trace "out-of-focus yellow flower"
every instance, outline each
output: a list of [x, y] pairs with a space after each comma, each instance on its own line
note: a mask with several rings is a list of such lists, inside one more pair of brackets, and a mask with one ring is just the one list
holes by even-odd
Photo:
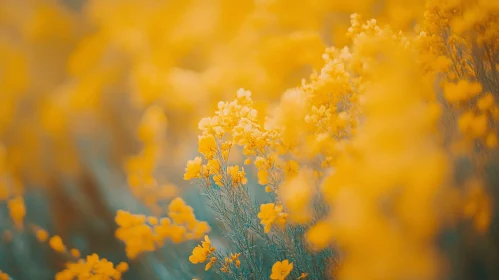
[[0, 280], [9, 280], [10, 278], [8, 274], [3, 272], [0, 270]]
[[301, 170], [299, 174], [285, 181], [279, 188], [279, 195], [284, 205], [288, 211], [288, 218], [292, 221], [298, 223], [306, 223], [311, 220], [313, 212], [309, 204], [315, 189], [314, 182], [314, 178], [310, 170]]
[[60, 236], [56, 235], [49, 239], [49, 244], [52, 249], [60, 253], [62, 253], [66, 251], [66, 247], [63, 242]]
[[23, 197], [19, 196], [8, 200], [7, 204], [9, 211], [11, 217], [14, 222], [15, 226], [19, 228], [23, 228], [23, 221], [26, 214], [26, 208], [25, 206]]
[[76, 249], [74, 249], [74, 248], [70, 250], [70, 255], [75, 258], [79, 258], [80, 256], [80, 251]]
[[40, 242], [44, 242], [48, 239], [49, 235], [47, 231], [42, 229], [35, 229], [35, 233], [37, 238]]

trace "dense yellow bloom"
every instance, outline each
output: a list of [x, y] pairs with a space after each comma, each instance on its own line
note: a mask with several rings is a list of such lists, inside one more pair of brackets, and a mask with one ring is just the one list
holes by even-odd
[[117, 238], [125, 242], [126, 246], [125, 248], [127, 256], [131, 259], [136, 258], [140, 253], [155, 250], [155, 239], [154, 234], [151, 228], [145, 224], [146, 217], [141, 215], [133, 215], [123, 210], [119, 210], [115, 219], [119, 227], [115, 234]]
[[115, 218], [118, 228], [115, 233], [116, 237], [124, 242], [126, 246], [125, 248], [128, 258], [133, 259], [143, 252], [151, 252], [164, 245], [165, 240], [169, 239], [176, 244], [188, 240], [193, 240], [198, 239], [211, 230], [207, 222], [196, 220], [193, 209], [184, 202], [181, 198], [177, 197], [171, 201], [168, 207], [168, 214], [169, 218], [163, 218], [159, 219], [153, 216], [135, 215], [119, 209]]
[[270, 279], [277, 280], [284, 280], [289, 274], [292, 271], [293, 267], [293, 262], [289, 263], [287, 259], [282, 261], [278, 261], [273, 265], [272, 270], [272, 274], [270, 275]]
[[62, 271], [56, 274], [55, 279], [58, 280], [89, 279], [117, 280], [122, 278], [122, 274], [128, 270], [128, 266], [126, 263], [122, 263], [118, 264], [115, 269], [114, 264], [105, 259], [100, 259], [97, 254], [93, 254], [88, 256], [84, 259], [80, 259], [76, 262], [66, 264], [66, 268]]

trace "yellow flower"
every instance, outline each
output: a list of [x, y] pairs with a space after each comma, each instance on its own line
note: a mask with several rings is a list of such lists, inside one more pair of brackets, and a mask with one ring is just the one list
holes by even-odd
[[333, 236], [333, 229], [331, 225], [325, 221], [319, 221], [318, 223], [311, 227], [308, 231], [306, 235], [307, 240], [314, 246], [318, 249], [320, 250], [326, 247], [332, 242]]
[[147, 217], [147, 222], [151, 225], [157, 225], [158, 223], [159, 222], [157, 217], [156, 217], [151, 216]]
[[5, 273], [0, 270], [0, 280], [8, 280], [10, 279], [9, 275]]
[[206, 250], [198, 245], [194, 248], [190, 257], [189, 256], [189, 261], [194, 264], [201, 263], [205, 262], [208, 254]]
[[286, 222], [287, 213], [282, 213], [282, 206], [277, 206], [273, 203], [268, 203], [266, 204], [262, 204], [260, 207], [260, 212], [258, 213], [258, 217], [261, 221], [260, 222], [263, 226], [264, 224], [264, 229], [265, 233], [269, 232], [273, 224], [276, 223], [281, 226], [283, 226]]
[[308, 170], [300, 170], [297, 175], [286, 181], [279, 187], [279, 195], [289, 214], [289, 218], [294, 222], [299, 223], [307, 223], [312, 217], [312, 211], [309, 204], [313, 194], [313, 190], [315, 189], [313, 177], [313, 173]]
[[80, 259], [76, 262], [70, 262], [66, 264], [66, 268], [62, 271], [56, 274], [55, 279], [58, 280], [86, 279], [113, 279], [117, 280], [121, 279], [122, 274], [128, 270], [128, 265], [125, 263], [121, 263], [115, 268], [113, 264], [106, 259], [99, 259], [99, 257], [96, 253], [88, 256], [84, 259]]
[[170, 230], [169, 235], [171, 239], [174, 243], [178, 243], [182, 242], [185, 238], [186, 232], [186, 228], [182, 226], [177, 225], [173, 225], [168, 229]]
[[67, 250], [66, 249], [66, 248], [62, 241], [61, 237], [57, 235], [54, 236], [49, 239], [49, 244], [52, 249], [56, 251], [61, 253]]
[[278, 261], [273, 265], [272, 270], [272, 274], [270, 275], [270, 279], [277, 280], [284, 280], [289, 274], [292, 271], [293, 267], [293, 263], [289, 263], [287, 259], [282, 261]]
[[481, 111], [485, 111], [490, 109], [493, 107], [494, 103], [494, 98], [491, 93], [487, 93], [477, 101], [477, 106]]
[[18, 196], [9, 200], [7, 204], [10, 214], [10, 215], [16, 226], [16, 227], [21, 228], [23, 227], [23, 220], [26, 214], [26, 210], [23, 197], [22, 196]]
[[45, 242], [48, 238], [48, 232], [42, 229], [36, 229], [36, 234], [35, 232], [37, 239], [41, 242]]
[[192, 207], [186, 205], [184, 201], [179, 197], [173, 199], [169, 205], [168, 207], [169, 213], [168, 211], [168, 216], [172, 219], [174, 223], [179, 224], [187, 223], [188, 224], [194, 223], [196, 219], [195, 218], [194, 213]]
[[206, 157], [206, 159], [213, 159], [216, 153], [217, 149], [217, 145], [215, 139], [213, 135], [210, 134], [208, 135], [199, 136], [198, 146], [198, 151]]
[[70, 252], [71, 256], [76, 257], [74, 258], [78, 258], [80, 257], [80, 253], [79, 250], [75, 249], [71, 249]]
[[247, 179], [245, 176], [246, 174], [243, 167], [242, 169], [241, 167], [241, 171], [239, 171], [239, 166], [237, 165], [235, 166], [231, 166], [227, 167], [227, 172], [231, 177], [233, 186], [236, 187], [240, 184], [244, 185], [245, 184], [247, 183]]
[[197, 246], [193, 249], [192, 254], [189, 258], [189, 261], [194, 264], [201, 263], [205, 262], [208, 256], [212, 254], [212, 253], [217, 249], [211, 246], [211, 242], [208, 236], [206, 235], [205, 234], [204, 241], [200, 242], [203, 244]]
[[239, 259], [238, 259], [241, 253], [236, 253], [238, 254], [231, 254], [231, 261], [234, 261], [237, 268], [240, 268], [241, 263]]
[[448, 83], [444, 85], [444, 95], [447, 100], [451, 103], [456, 103], [464, 101], [469, 99], [479, 94], [482, 90], [482, 85], [477, 82], [469, 82], [465, 80], [461, 80], [456, 84], [452, 83]]
[[216, 257], [212, 257], [210, 260], [209, 264], [208, 262], [207, 265], [205, 267], [205, 271], [209, 270], [217, 260]]
[[196, 157], [194, 160], [190, 160], [187, 162], [187, 166], [185, 170], [184, 179], [185, 180], [189, 180], [194, 178], [198, 178], [200, 177], [200, 173], [202, 160], [200, 157]]
[[486, 138], [485, 142], [487, 146], [487, 147], [491, 148], [495, 148], [496, 147], [498, 143], [498, 139], [495, 133], [496, 132], [490, 132]]
[[122, 273], [126, 272], [127, 270], [128, 272], [129, 267], [128, 263], [124, 262], [120, 262], [116, 267], [116, 270]]

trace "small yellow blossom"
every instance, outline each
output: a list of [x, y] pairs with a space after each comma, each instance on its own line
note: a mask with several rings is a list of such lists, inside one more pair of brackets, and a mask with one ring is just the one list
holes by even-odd
[[272, 270], [272, 274], [270, 275], [270, 279], [275, 280], [284, 280], [289, 274], [292, 271], [293, 267], [293, 263], [289, 263], [287, 259], [282, 261], [278, 261], [273, 265]]
[[208, 271], [213, 265], [217, 260], [217, 258], [216, 257], [212, 257], [208, 263], [207, 263], [205, 267], [205, 271]]
[[48, 232], [42, 229], [37, 228], [35, 231], [36, 236], [37, 238], [40, 242], [44, 242], [48, 239], [49, 235]]
[[70, 250], [71, 257], [72, 256], [75, 258], [79, 258], [80, 256], [81, 255], [79, 250], [73, 248], [73, 249]]
[[55, 235], [49, 239], [49, 244], [52, 249], [60, 253], [65, 252], [66, 250], [66, 248], [62, 241], [61, 237], [57, 235]]
[[239, 259], [239, 257], [241, 253], [237, 253], [235, 254], [231, 254], [231, 260], [234, 261], [237, 268], [240, 268], [241, 263]]
[[26, 214], [26, 208], [25, 206], [23, 197], [19, 196], [8, 200], [7, 204], [8, 210], [9, 208], [10, 215], [16, 226], [16, 227], [21, 228], [23, 227], [23, 220]]
[[308, 277], [308, 274], [303, 272], [301, 274], [297, 279], [304, 279]]

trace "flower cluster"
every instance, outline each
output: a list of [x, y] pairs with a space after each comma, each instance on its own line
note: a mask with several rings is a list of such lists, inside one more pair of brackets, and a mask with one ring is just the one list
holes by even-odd
[[168, 217], [159, 219], [153, 216], [135, 215], [123, 210], [118, 210], [115, 220], [118, 226], [115, 234], [117, 238], [125, 243], [127, 256], [131, 259], [136, 258], [140, 253], [155, 251], [158, 247], [162, 247], [167, 239], [175, 243], [179, 243], [188, 240], [194, 240], [200, 238], [211, 229], [206, 222], [197, 220], [191, 207], [187, 205], [181, 198], [176, 198], [170, 202], [168, 209]]
[[427, 68], [443, 76], [441, 82], [443, 89], [443, 94], [449, 105], [446, 109], [453, 118], [448, 118], [452, 128], [457, 126], [459, 133], [463, 136], [467, 151], [472, 149], [473, 139], [481, 142], [488, 148], [495, 148], [497, 144], [497, 121], [499, 117], [499, 108], [494, 97], [499, 86], [497, 78], [497, 61], [493, 54], [499, 50], [497, 39], [499, 35], [493, 26], [497, 26], [499, 22], [496, 15], [498, 11], [497, 7], [482, 1], [448, 1], [432, 0], [427, 3], [424, 23], [419, 39], [420, 49], [426, 62]]
[[211, 118], [205, 118], [200, 121], [198, 126], [202, 133], [199, 137], [198, 150], [208, 162], [204, 165], [202, 158], [198, 157], [188, 162], [184, 177], [185, 180], [200, 179], [204, 185], [209, 185], [209, 179], [212, 174], [213, 179], [218, 186], [231, 186], [235, 187], [247, 184], [246, 174], [243, 167], [228, 165], [229, 157], [232, 147], [236, 145], [242, 147], [244, 155], [249, 156], [261, 156], [266, 155], [268, 147], [276, 145], [275, 141], [278, 133], [274, 130], [267, 130], [260, 125], [257, 118], [257, 112], [252, 106], [251, 92], [241, 89], [237, 93], [237, 99], [231, 102], [219, 102], [218, 109], [215, 113], [215, 117]]
[[65, 269], [60, 272], [56, 274], [55, 279], [58, 280], [89, 279], [94, 279], [117, 280], [122, 279], [122, 274], [128, 270], [128, 264], [124, 262], [120, 263], [115, 267], [111, 262], [104, 258], [100, 259], [97, 254], [93, 254], [88, 256], [84, 259], [80, 259], [76, 262], [67, 264]]
[[[208, 278], [233, 279], [446, 279], [476, 278], [475, 271], [497, 277], [497, 233], [499, 118], [499, 9], [498, 0], [407, 0], [310, 1], [288, 0], [257, 1], [203, 0], [175, 1], [137, 0], [78, 1], [34, 0], [4, 0], [0, 4], [0, 233], [7, 246], [0, 246], [0, 279], [53, 278], [61, 258], [66, 263], [55, 279], [121, 279], [128, 268], [128, 263], [115, 264], [98, 256], [129, 257], [131, 266], [149, 265], [152, 269], [131, 268], [128, 277], [182, 279], [204, 272]], [[134, 208], [134, 201], [147, 206], [147, 216], [122, 210]], [[108, 213], [115, 213], [116, 227], [105, 224], [111, 220]], [[39, 267], [37, 256], [52, 258]], [[197, 201], [188, 206], [180, 195]], [[116, 252], [119, 242], [124, 243], [124, 252]], [[29, 269], [18, 269], [29, 258]], [[181, 177], [199, 187], [189, 188]], [[94, 244], [95, 236], [107, 244]], [[62, 235], [50, 234], [53, 227]]]
[[205, 266], [205, 271], [207, 271], [214, 267], [218, 271], [225, 274], [231, 274], [238, 270], [241, 266], [241, 261], [238, 259], [241, 253], [231, 254], [225, 257], [221, 254], [217, 250], [214, 246], [212, 246], [210, 238], [206, 234], [204, 239], [201, 243], [201, 245], [197, 245], [192, 251], [192, 253], [189, 257], [189, 261], [194, 264], [204, 263], [207, 262]]
[[[286, 254], [294, 254], [296, 246], [305, 252], [307, 245], [301, 241], [304, 237], [304, 228], [287, 224], [288, 214], [281, 202], [289, 202], [290, 208], [296, 215], [293, 221], [305, 224], [313, 211], [308, 208], [313, 192], [309, 179], [316, 178], [310, 170], [301, 168], [296, 159], [302, 157], [291, 153], [301, 148], [301, 142], [293, 141], [284, 127], [285, 123], [273, 122], [265, 123], [258, 115], [249, 91], [239, 89], [235, 101], [227, 102], [220, 102], [214, 117], [201, 119], [198, 126], [201, 131], [198, 144], [198, 150], [202, 156], [188, 161], [184, 176], [184, 180], [193, 180], [199, 183], [210, 200], [210, 206], [230, 233], [228, 235], [238, 251], [245, 257], [245, 265], [250, 270], [237, 270], [241, 264], [236, 261], [235, 271], [230, 265], [235, 262], [233, 254], [225, 256], [218, 252], [201, 259], [208, 261], [206, 268], [216, 267], [215, 272], [224, 278], [228, 272], [238, 275], [253, 275], [257, 277], [268, 277], [258, 263], [258, 254], [252, 244], [255, 238], [263, 239], [265, 244], [277, 252], [272, 256], [277, 259]], [[257, 207], [250, 197], [251, 190], [247, 185], [246, 170], [230, 163], [235, 160], [244, 161], [245, 165], [255, 164], [258, 184], [265, 186], [265, 190], [274, 202], [262, 203]], [[313, 271], [313, 258], [322, 263], [331, 258], [330, 248], [319, 256], [314, 256], [315, 251], [296, 258], [301, 260], [300, 269], [295, 271], [297, 277], [304, 271]], [[323, 277], [325, 271], [314, 270], [316, 277]], [[203, 246], [197, 246], [195, 252], [201, 254]], [[300, 243], [294, 244], [289, 240], [295, 240]], [[295, 198], [301, 201], [292, 202]], [[290, 194], [282, 196], [278, 193]], [[196, 259], [191, 256], [191, 262]], [[296, 214], [302, 211], [302, 215]]]

